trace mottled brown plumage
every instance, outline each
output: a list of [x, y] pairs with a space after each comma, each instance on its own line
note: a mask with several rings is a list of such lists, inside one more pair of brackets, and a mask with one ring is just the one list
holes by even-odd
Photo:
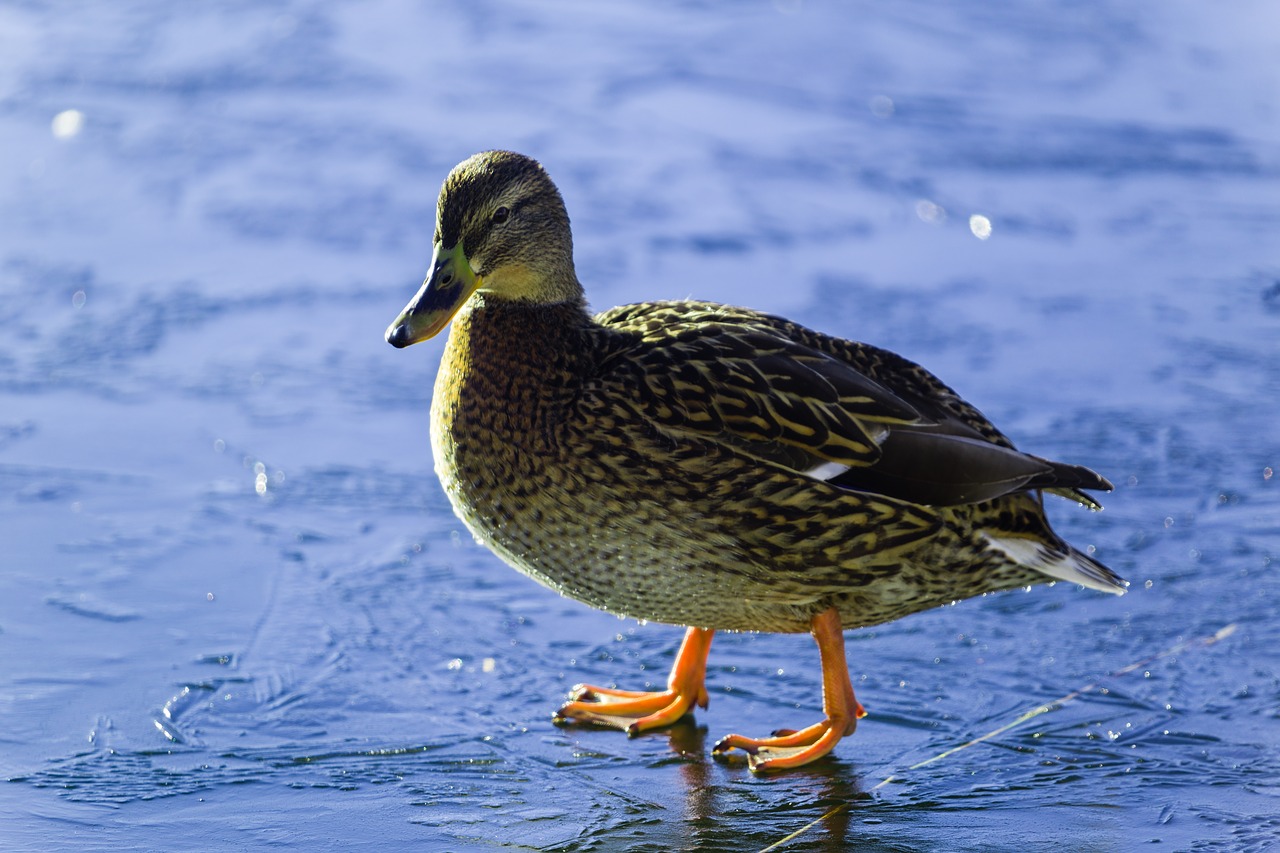
[[716, 750], [740, 747], [751, 753], [753, 770], [780, 769], [816, 759], [850, 731], [860, 712], [839, 652], [839, 629], [871, 625], [984, 592], [1061, 579], [1122, 593], [1123, 583], [1098, 562], [1074, 550], [1051, 531], [1041, 508], [1042, 489], [1097, 507], [1081, 490], [1111, 488], [1092, 471], [1020, 453], [987, 419], [924, 369], [890, 352], [832, 337], [747, 309], [693, 301], [644, 303], [590, 316], [573, 270], [571, 234], [559, 193], [536, 162], [510, 152], [487, 152], [458, 165], [441, 190], [432, 273], [416, 298], [387, 332], [398, 347], [432, 336], [454, 317], [432, 404], [431, 431], [436, 470], [456, 511], [476, 537], [513, 566], [563, 594], [620, 615], [692, 627], [667, 690], [657, 699], [581, 686], [561, 715], [636, 730], [666, 724], [706, 697], [701, 675], [713, 630], [813, 631], [823, 652], [828, 720], [799, 734], [763, 739], [727, 737]]

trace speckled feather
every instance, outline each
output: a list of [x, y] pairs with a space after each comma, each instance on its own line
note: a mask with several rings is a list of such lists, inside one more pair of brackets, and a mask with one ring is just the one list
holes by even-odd
[[[726, 630], [807, 631], [814, 614], [835, 605], [846, 628], [876, 624], [975, 594], [1053, 580], [1045, 566], [1067, 566], [1067, 576], [1101, 588], [1123, 588], [1112, 573], [1057, 538], [1044, 519], [1038, 489], [1109, 488], [1093, 472], [1020, 454], [982, 415], [921, 367], [886, 351], [817, 333], [776, 317], [706, 302], [667, 302], [625, 306], [591, 318], [579, 302], [545, 304], [489, 298], [477, 293], [455, 319], [432, 403], [432, 440], [438, 474], [458, 514], [478, 538], [517, 568], [564, 594], [611, 612], [648, 620]], [[920, 451], [972, 461], [991, 476], [974, 478], [961, 463], [960, 483], [920, 486], [902, 473]], [[930, 505], [909, 499], [923, 487], [955, 498]], [[840, 473], [825, 479], [806, 472], [822, 463], [835, 463]]]

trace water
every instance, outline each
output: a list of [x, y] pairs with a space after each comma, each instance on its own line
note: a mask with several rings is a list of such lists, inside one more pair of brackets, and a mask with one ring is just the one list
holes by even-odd
[[[759, 850], [799, 831], [786, 850], [1081, 849], [1264, 850], [1280, 844], [1280, 573], [1280, 251], [1280, 15], [1267, 2], [1025, 5], [755, 3], [728, 13], [713, 4], [384, 3], [102, 4], [67, 10], [21, 3], [0, 6], [0, 756], [0, 836], [6, 849], [230, 848], [343, 849], [372, 845], [448, 850]], [[869, 716], [828, 762], [768, 780], [707, 757], [719, 735], [810, 723], [819, 715], [818, 656], [806, 636], [720, 635], [710, 661], [711, 709], [669, 732], [638, 737], [549, 724], [562, 691], [579, 680], [632, 687], [664, 680], [680, 631], [616, 620], [541, 590], [474, 545], [452, 516], [431, 472], [425, 417], [441, 341], [397, 353], [380, 336], [425, 273], [435, 189], [455, 161], [486, 147], [511, 147], [542, 158], [562, 188], [575, 224], [579, 269], [595, 305], [690, 295], [751, 305], [894, 349], [932, 367], [1031, 452], [1093, 466], [1119, 484], [1100, 516], [1057, 502], [1054, 524], [1134, 582], [1122, 600], [1057, 585], [973, 600], [848, 637], [850, 666]], [[1097, 687], [989, 740], [916, 769], [908, 769], [1090, 684]], [[1233, 635], [1112, 673], [1232, 624]]]

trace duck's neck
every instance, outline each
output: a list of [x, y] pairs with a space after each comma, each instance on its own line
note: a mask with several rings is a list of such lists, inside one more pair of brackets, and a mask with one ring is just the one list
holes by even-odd
[[542, 369], [559, 360], [564, 352], [576, 347], [582, 329], [592, 321], [582, 299], [547, 304], [492, 298], [482, 293], [474, 296], [452, 321], [441, 373], [448, 371], [520, 372]]
[[583, 333], [591, 321], [583, 300], [542, 304], [493, 299], [477, 294], [452, 322], [433, 397], [432, 408], [433, 442], [486, 430], [496, 432], [527, 429], [545, 418], [560, 396], [571, 396], [584, 368]]

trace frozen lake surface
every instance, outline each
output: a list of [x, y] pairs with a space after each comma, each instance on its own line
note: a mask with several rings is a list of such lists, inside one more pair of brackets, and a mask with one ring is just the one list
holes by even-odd
[[[7, 850], [88, 849], [764, 850], [1061, 850], [1269, 850], [1280, 846], [1280, 82], [1280, 9], [1266, 0], [1010, 4], [762, 2], [758, 3], [376, 2], [3, 4], [0, 11], [0, 846]], [[708, 756], [717, 736], [812, 722], [821, 708], [818, 656], [808, 636], [720, 635], [710, 659], [711, 708], [673, 730], [640, 737], [550, 724], [562, 692], [578, 681], [637, 687], [665, 680], [680, 629], [621, 621], [539, 588], [475, 545], [451, 513], [432, 473], [426, 417], [442, 339], [399, 353], [381, 335], [426, 273], [436, 190], [450, 166], [479, 149], [509, 147], [542, 159], [562, 189], [575, 225], [579, 272], [596, 307], [684, 295], [749, 305], [895, 350], [934, 369], [1029, 452], [1093, 467], [1118, 484], [1100, 515], [1055, 501], [1054, 524], [1133, 582], [1123, 599], [1060, 585], [992, 595], [847, 636], [850, 667], [869, 715], [828, 761], [765, 780]], [[1088, 685], [1091, 689], [979, 744], [914, 767]]]

